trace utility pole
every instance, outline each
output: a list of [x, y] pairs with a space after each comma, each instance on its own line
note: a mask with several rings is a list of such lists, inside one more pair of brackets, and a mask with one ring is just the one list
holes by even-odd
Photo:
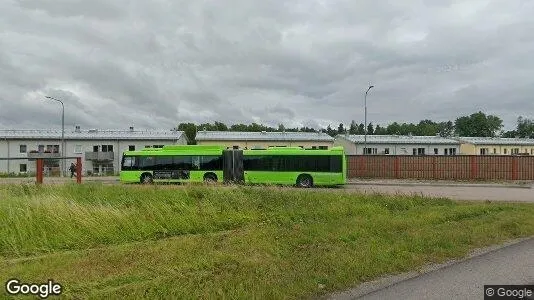
[[370, 85], [365, 93], [364, 102], [364, 117], [365, 121], [364, 128], [364, 147], [363, 152], [364, 156], [366, 154], [367, 144], [367, 125], [368, 127], [367, 120], [367, 102], [366, 100], [369, 90], [374, 87], [374, 85]]
[[44, 97], [58, 102], [61, 103], [62, 107], [62, 117], [61, 121], [62, 125], [61, 142], [61, 169], [60, 171], [61, 177], [64, 177], [65, 167], [65, 150], [64, 131], [64, 105], [62, 101], [58, 99], [48, 96]]

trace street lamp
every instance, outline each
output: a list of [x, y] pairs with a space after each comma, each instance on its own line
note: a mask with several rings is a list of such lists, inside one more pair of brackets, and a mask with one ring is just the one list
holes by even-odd
[[65, 151], [64, 134], [64, 105], [62, 101], [58, 99], [49, 96], [45, 96], [45, 98], [59, 102], [62, 106], [62, 125], [61, 144], [62, 142], [61, 149], [61, 158], [62, 156], [61, 163], [61, 168], [60, 173], [61, 177], [64, 177], [65, 167], [65, 162], [64, 155]]
[[370, 85], [367, 90], [365, 94], [364, 101], [364, 112], [365, 110], [364, 117], [365, 121], [364, 122], [364, 134], [365, 132], [364, 141], [364, 147], [363, 152], [364, 156], [366, 154], [367, 144], [367, 125], [368, 127], [367, 120], [367, 106], [366, 101], [367, 95], [370, 90], [370, 89], [374, 87], [373, 85]]

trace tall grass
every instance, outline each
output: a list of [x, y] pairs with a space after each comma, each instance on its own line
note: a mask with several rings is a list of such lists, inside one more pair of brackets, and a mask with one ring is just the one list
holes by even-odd
[[[409, 217], [412, 226], [425, 223], [437, 224], [479, 217], [496, 215], [500, 211], [518, 209], [510, 205], [459, 205], [445, 199], [433, 199], [417, 196], [384, 197], [380, 195], [351, 195], [339, 192], [314, 192], [251, 187], [211, 188], [199, 186], [174, 187], [162, 186], [147, 187], [143, 186], [106, 186], [98, 184], [54, 186], [22, 185], [0, 186], [0, 256], [22, 256], [42, 252], [71, 249], [80, 249], [112, 244], [190, 234], [213, 232], [235, 229], [252, 224], [266, 224], [282, 227], [292, 226], [296, 224], [325, 223], [334, 223], [341, 218], [354, 218], [362, 228], [378, 233], [391, 224], [396, 224], [397, 219]], [[424, 214], [417, 214], [422, 209], [426, 209]]]
[[71, 296], [154, 298], [180, 297], [205, 298], [277, 298], [310, 296], [345, 287], [389, 273], [409, 270], [427, 263], [465, 255], [468, 250], [510, 239], [534, 234], [534, 204], [456, 202], [446, 199], [433, 199], [420, 196], [393, 196], [349, 194], [338, 190], [322, 191], [240, 186], [224, 187], [186, 186], [110, 186], [96, 184], [72, 185], [59, 186], [0, 185], [0, 270], [0, 277], [24, 276], [29, 279], [52, 277], [65, 283]]

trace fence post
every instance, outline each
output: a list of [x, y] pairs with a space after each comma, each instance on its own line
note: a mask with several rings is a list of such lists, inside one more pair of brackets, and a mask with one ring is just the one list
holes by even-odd
[[365, 154], [360, 157], [360, 166], [362, 166], [362, 172], [360, 176], [364, 178], [365, 178], [367, 174], [366, 175], [367, 171], [366, 173], [367, 168], [366, 163]]
[[518, 178], [518, 158], [517, 156], [513, 156], [512, 159], [512, 180], [517, 180]]
[[471, 170], [470, 175], [470, 179], [472, 180], [476, 179], [478, 171], [476, 159], [476, 156], [472, 155], [471, 157], [470, 155], [470, 168]]
[[437, 180], [438, 179], [437, 172], [437, 158], [435, 155], [432, 160], [433, 172], [433, 176], [434, 180]]
[[37, 158], [36, 161], [36, 184], [42, 184], [43, 182], [43, 172], [44, 162], [42, 158]]
[[399, 179], [400, 177], [400, 158], [398, 155], [395, 157], [394, 166], [395, 178]]
[[82, 164], [81, 157], [77, 157], [76, 160], [76, 179], [78, 184], [81, 184], [82, 172]]

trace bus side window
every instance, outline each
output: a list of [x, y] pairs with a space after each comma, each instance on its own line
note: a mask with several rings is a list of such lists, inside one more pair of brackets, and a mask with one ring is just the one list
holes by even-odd
[[200, 168], [200, 156], [193, 156], [192, 159], [192, 169], [195, 170], [199, 170]]

